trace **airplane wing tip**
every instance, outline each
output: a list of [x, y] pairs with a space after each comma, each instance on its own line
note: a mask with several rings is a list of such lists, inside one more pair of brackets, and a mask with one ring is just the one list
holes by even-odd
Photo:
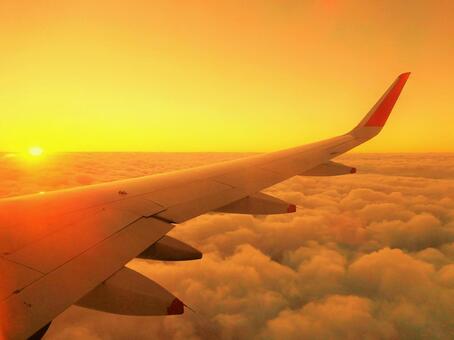
[[385, 124], [397, 100], [411, 73], [412, 72], [406, 72], [400, 74], [396, 80], [378, 103], [377, 107], [374, 107], [372, 114], [370, 118], [365, 125], [370, 126], [383, 127]]
[[[411, 73], [412, 72], [405, 72], [400, 74], [397, 78], [380, 99], [352, 132], [356, 135], [361, 135], [368, 138], [374, 137], [385, 124], [397, 100]], [[370, 131], [366, 132], [364, 128], [370, 127], [378, 129], [377, 131]]]
[[399, 78], [404, 78], [408, 79], [409, 75], [410, 77], [411, 72], [403, 72], [405, 73], [401, 73], [399, 76]]

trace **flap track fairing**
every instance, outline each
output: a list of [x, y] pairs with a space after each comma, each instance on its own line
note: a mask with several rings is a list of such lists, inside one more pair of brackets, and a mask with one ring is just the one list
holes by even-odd
[[128, 268], [124, 267], [107, 280], [99, 285], [76, 303], [76, 305], [87, 308], [115, 314], [141, 316], [168, 315], [183, 314], [185, 305], [176, 297], [160, 285], [135, 271]]
[[200, 251], [185, 243], [169, 236], [165, 235], [165, 236], [137, 256], [137, 258], [146, 259], [158, 260], [163, 261], [187, 261], [192, 260], [201, 259], [203, 255]]
[[216, 210], [218, 212], [241, 214], [262, 215], [292, 213], [296, 211], [296, 205], [288, 203], [275, 197], [262, 193], [256, 193], [258, 194], [251, 195], [239, 200], [229, 204]]
[[352, 167], [339, 163], [331, 161], [328, 161], [317, 166], [299, 175], [302, 176], [335, 176], [348, 174], [352, 174], [356, 173], [356, 168]]

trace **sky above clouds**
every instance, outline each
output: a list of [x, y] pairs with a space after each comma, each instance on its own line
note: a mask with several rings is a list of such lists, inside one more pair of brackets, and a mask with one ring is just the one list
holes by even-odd
[[454, 77], [454, 22], [452, 18], [454, 2], [446, 0], [384, 1], [289, 0], [271, 1], [252, 0], [186, 1], [106, 0], [54, 1], [1, 0], [0, 5], [0, 73], [1, 151], [22, 151], [35, 144], [52, 151], [270, 151], [320, 139], [349, 131], [372, 106], [398, 74], [411, 70], [412, 74], [382, 137], [360, 147], [361, 151], [454, 151], [454, 138], [452, 132], [454, 105], [451, 99]]
[[[262, 217], [213, 214], [205, 215], [178, 226], [170, 233], [175, 237], [196, 247], [204, 253], [203, 260], [183, 263], [166, 263], [154, 261], [134, 260], [129, 266], [161, 284], [197, 312], [187, 310], [183, 316], [138, 318], [113, 315], [72, 307], [56, 319], [48, 335], [48, 339], [121, 339], [133, 337], [137, 339], [161, 338], [182, 339], [327, 339], [363, 338], [374, 339], [449, 339], [454, 331], [454, 187], [454, 154], [349, 154], [338, 158], [342, 163], [358, 167], [358, 174], [338, 177], [296, 177], [268, 189], [267, 193], [296, 204], [299, 210], [294, 214]], [[3, 154], [0, 158], [2, 196], [42, 191], [154, 173], [244, 156], [236, 154], [137, 154], [70, 154], [56, 155], [32, 164], [18, 155]]]

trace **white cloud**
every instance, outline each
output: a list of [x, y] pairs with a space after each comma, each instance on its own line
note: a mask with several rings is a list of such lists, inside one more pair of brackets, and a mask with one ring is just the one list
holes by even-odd
[[[442, 154], [421, 155], [346, 155], [341, 161], [359, 168], [357, 175], [320, 178], [311, 177], [295, 178], [270, 188], [267, 192], [297, 204], [299, 208], [296, 214], [255, 218], [241, 215], [204, 215], [177, 227], [171, 234], [205, 252], [203, 260], [183, 263], [133, 261], [130, 265], [163, 285], [196, 310], [196, 315], [189, 311], [183, 317], [139, 318], [110, 315], [73, 307], [57, 318], [48, 335], [48, 339], [79, 338], [125, 339], [132, 336], [136, 339], [160, 338], [183, 339], [295, 339], [305, 336], [309, 338], [352, 338], [449, 339], [454, 332], [454, 189], [454, 155]], [[32, 167], [13, 157], [0, 157], [1, 195], [9, 195], [46, 190], [142, 175], [232, 158], [235, 154], [67, 154], [49, 158], [45, 163]]]

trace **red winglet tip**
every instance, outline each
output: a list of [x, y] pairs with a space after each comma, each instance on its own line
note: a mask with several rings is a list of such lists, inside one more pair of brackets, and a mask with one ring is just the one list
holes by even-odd
[[296, 212], [296, 205], [292, 204], [290, 204], [287, 209], [287, 213], [292, 213]]
[[170, 315], [183, 314], [184, 312], [184, 306], [185, 306], [183, 302], [177, 298], [176, 297], [168, 307], [167, 310], [167, 314]]
[[357, 169], [353, 167], [352, 169], [351, 167], [350, 173], [353, 174], [357, 172]]
[[410, 74], [410, 72], [400, 74], [397, 80], [393, 85], [388, 91], [386, 95], [378, 104], [373, 115], [369, 119], [365, 125], [371, 127], [383, 127], [385, 124], [398, 98]]

